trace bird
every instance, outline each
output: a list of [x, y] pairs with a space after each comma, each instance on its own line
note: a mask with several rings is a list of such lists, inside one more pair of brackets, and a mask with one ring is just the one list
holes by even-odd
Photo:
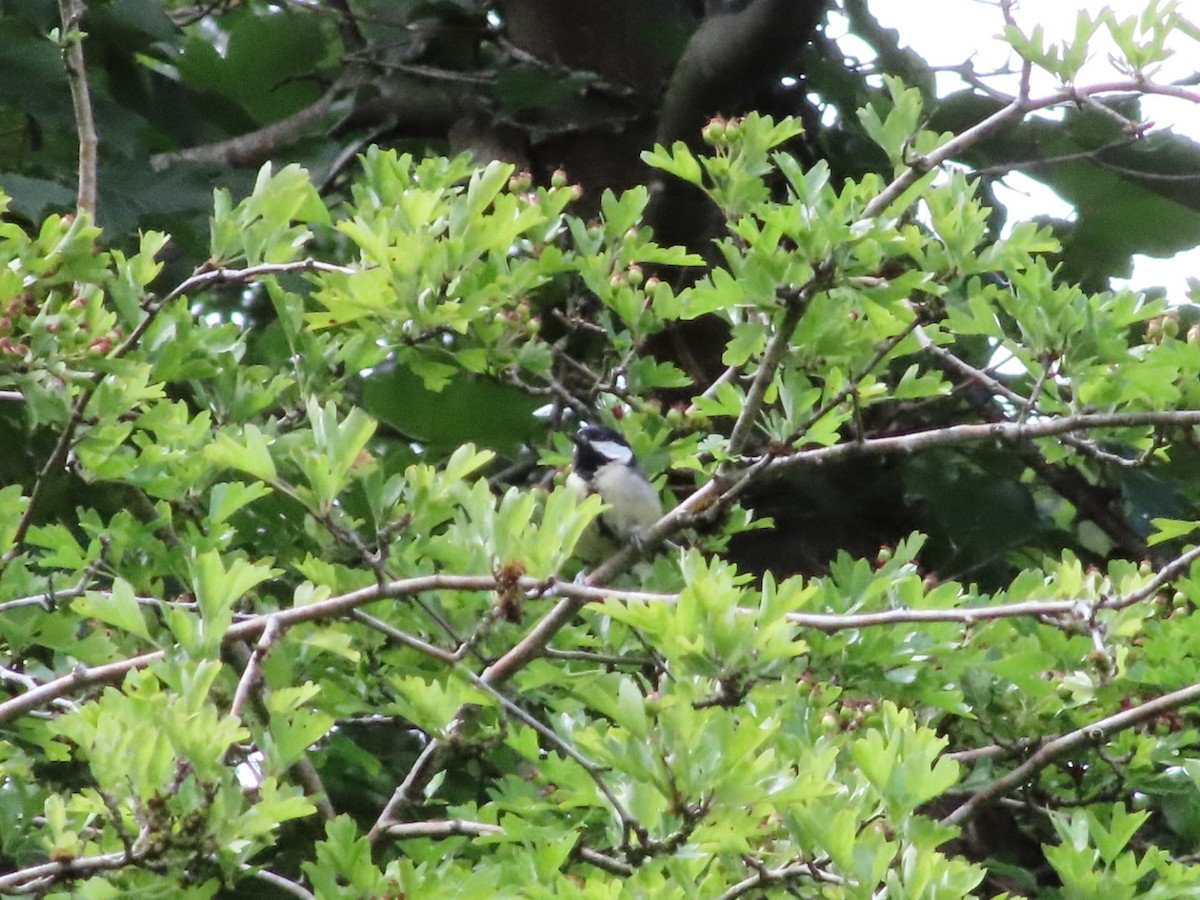
[[611, 555], [624, 544], [631, 543], [640, 546], [642, 535], [664, 515], [661, 499], [640, 468], [630, 445], [615, 429], [601, 425], [584, 425], [571, 438], [576, 447], [571, 470], [565, 482], [582, 499], [591, 494], [597, 494], [608, 508], [585, 532], [576, 545], [575, 555], [587, 561], [597, 561]]

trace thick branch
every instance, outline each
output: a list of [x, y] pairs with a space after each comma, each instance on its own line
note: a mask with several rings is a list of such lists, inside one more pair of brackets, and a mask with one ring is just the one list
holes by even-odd
[[259, 164], [272, 158], [282, 148], [296, 142], [316, 123], [328, 114], [335, 100], [345, 90], [345, 85], [339, 82], [331, 86], [317, 101], [285, 118], [252, 132], [224, 141], [151, 156], [151, 165], [157, 172], [179, 162], [201, 162], [233, 167]]
[[[397, 132], [422, 136], [445, 133], [461, 112], [468, 92], [465, 85], [430, 84], [424, 79], [388, 77], [373, 84], [376, 90], [372, 98], [358, 105], [336, 125], [335, 131], [378, 126], [382, 123], [394, 123]], [[150, 163], [158, 171], [179, 162], [196, 162], [230, 166], [256, 165], [275, 157], [285, 148], [303, 138], [334, 110], [334, 104], [363, 78], [362, 73], [355, 70], [334, 84], [314, 103], [283, 119], [251, 132], [223, 141], [153, 156]]]
[[668, 147], [678, 139], [695, 145], [704, 119], [718, 112], [732, 114], [742, 111], [750, 98], [774, 79], [812, 36], [826, 5], [825, 0], [755, 0], [737, 13], [713, 16], [707, 19], [693, 35], [674, 72], [665, 96], [657, 136], [658, 142]]

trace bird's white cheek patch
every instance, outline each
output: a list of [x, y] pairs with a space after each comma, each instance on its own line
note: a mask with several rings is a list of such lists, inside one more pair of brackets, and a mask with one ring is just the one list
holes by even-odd
[[607, 459], [611, 461], [623, 464], [627, 464], [633, 459], [633, 453], [630, 448], [622, 444], [611, 441], [595, 441], [592, 446]]

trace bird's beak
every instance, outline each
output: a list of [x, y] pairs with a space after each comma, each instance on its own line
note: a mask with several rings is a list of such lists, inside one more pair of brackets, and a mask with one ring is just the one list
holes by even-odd
[[583, 438], [577, 432], [569, 435], [570, 440], [577, 446], [582, 447], [585, 442]]

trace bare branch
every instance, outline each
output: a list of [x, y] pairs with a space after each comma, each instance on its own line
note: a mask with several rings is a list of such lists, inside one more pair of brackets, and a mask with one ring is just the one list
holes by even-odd
[[351, 614], [352, 618], [375, 630], [379, 631], [398, 643], [416, 650], [449, 665], [453, 665], [459, 661], [455, 653], [445, 650], [393, 626], [359, 609], [355, 609]]
[[389, 826], [384, 830], [388, 836], [401, 840], [412, 838], [441, 838], [455, 836], [477, 836], [503, 834], [504, 830], [500, 825], [461, 819], [440, 820], [398, 823]]
[[880, 215], [909, 188], [928, 172], [953, 158], [972, 145], [999, 132], [1009, 124], [1022, 118], [1028, 113], [1068, 103], [1092, 100], [1098, 95], [1126, 92], [1158, 94], [1200, 104], [1200, 93], [1175, 85], [1162, 85], [1141, 79], [1134, 79], [1101, 83], [1081, 88], [1070, 86], [1040, 98], [1029, 98], [1028, 93], [1031, 65], [1026, 61], [1023, 67], [1020, 94], [1004, 107], [951, 139], [933, 151], [915, 160], [864, 208], [863, 218], [868, 219]]
[[334, 101], [347, 88], [342, 82], [336, 82], [317, 101], [285, 118], [257, 130], [225, 141], [152, 156], [151, 165], [155, 171], [161, 171], [178, 162], [200, 162], [232, 167], [258, 164], [271, 158], [279, 149], [296, 141], [313, 125], [329, 113]]
[[259, 880], [302, 900], [315, 900], [315, 895], [301, 885], [283, 876], [268, 870], [255, 868], [249, 865], [242, 867], [250, 876]]
[[900, 435], [870, 438], [861, 441], [802, 451], [773, 459], [765, 467], [765, 471], [773, 473], [798, 465], [821, 465], [847, 457], [909, 453], [934, 447], [991, 440], [1001, 443], [1014, 443], [1037, 438], [1057, 436], [1084, 431], [1151, 426], [1158, 427], [1187, 427], [1200, 425], [1200, 410], [1118, 412], [1049, 417], [1026, 423], [1003, 422], [957, 425]]
[[823, 868], [823, 864], [814, 861], [789, 864], [772, 869], [763, 866], [754, 874], [733, 885], [716, 899], [719, 900], [734, 900], [749, 893], [771, 885], [791, 883], [805, 878], [818, 882], [838, 885], [845, 883], [845, 879]]
[[70, 85], [79, 146], [77, 204], [80, 211], [85, 212], [95, 220], [98, 188], [98, 137], [94, 120], [83, 49], [84, 33], [80, 30], [83, 16], [86, 10], [84, 0], [59, 0], [59, 11], [62, 30], [60, 38]]
[[16, 598], [0, 603], [0, 614], [24, 607], [37, 606], [47, 609], [52, 609], [56, 603], [62, 600], [69, 599], [83, 595], [86, 591], [86, 585], [80, 584], [71, 588], [66, 588], [60, 591], [50, 590], [40, 594]]
[[634, 867], [613, 857], [590, 848], [578, 845], [575, 849], [575, 855], [581, 860], [610, 873], [623, 877], [628, 877], [634, 874]]
[[764, 352], [738, 418], [733, 428], [729, 441], [729, 451], [735, 455], [742, 453], [747, 445], [752, 434], [767, 391], [776, 374], [798, 326], [813, 297], [830, 286], [834, 268], [831, 260], [826, 260], [817, 266], [806, 284], [797, 290], [791, 289], [779, 292], [784, 305], [784, 315], [774, 332]]
[[147, 834], [143, 832], [130, 850], [125, 850], [104, 854], [41, 863], [0, 876], [0, 892], [17, 892], [40, 891], [59, 881], [87, 877], [97, 872], [113, 870], [133, 864], [146, 855]]
[[469, 670], [460, 669], [475, 686], [483, 690], [495, 699], [506, 712], [537, 732], [561, 753], [583, 768], [613, 809], [621, 823], [627, 841], [632, 833], [644, 840], [647, 831], [617, 797], [604, 779], [602, 767], [586, 758], [572, 745], [547, 726], [519, 706], [482, 678]]
[[335, 264], [309, 257], [303, 259], [280, 263], [262, 263], [241, 268], [226, 267], [204, 268], [183, 281], [163, 298], [162, 302], [166, 303], [195, 291], [209, 288], [217, 284], [230, 283], [240, 283], [245, 284], [260, 280], [266, 277], [294, 272], [311, 271], [352, 275], [359, 270], [354, 267]]
[[[497, 661], [488, 667], [480, 677], [482, 683], [491, 686], [501, 685], [542, 652], [554, 636], [573, 619], [586, 602], [582, 597], [568, 597], [561, 599], [527, 635]], [[379, 815], [367, 838], [374, 841], [399, 816], [399, 812], [417, 801], [423, 788], [440, 768], [445, 757], [445, 743], [435, 738], [426, 745]], [[452, 730], [460, 720], [461, 711], [451, 725]]]
[[[240, 641], [260, 635], [270, 619], [276, 619], [281, 630], [300, 622], [339, 617], [364, 604], [383, 599], [393, 599], [432, 590], [493, 590], [496, 584], [495, 576], [457, 576], [431, 575], [399, 580], [369, 587], [303, 606], [293, 607], [249, 618], [234, 624], [227, 630], [223, 638], [224, 643]], [[79, 666], [72, 672], [0, 704], [0, 722], [39, 707], [82, 686], [120, 680], [128, 672], [143, 668], [163, 658], [165, 651], [154, 651], [101, 666], [91, 667]], [[521, 586], [531, 590], [539, 583], [532, 579], [524, 579]]]
[[268, 617], [259, 639], [245, 666], [242, 676], [239, 680], [231, 706], [230, 714], [240, 718], [243, 706], [262, 677], [262, 665], [279, 632], [278, 619], [273, 615]]
[[1109, 716], [1043, 743], [1027, 760], [1007, 774], [993, 781], [940, 821], [942, 825], [959, 826], [971, 820], [984, 808], [1011, 791], [1029, 782], [1032, 777], [1059, 757], [1072, 750], [1101, 741], [1113, 734], [1149, 721], [1162, 714], [1200, 700], [1200, 683], [1196, 683]]
[[[1015, 404], [1023, 411], [1030, 408], [1030, 400], [985, 371], [971, 365], [960, 357], [934, 342], [922, 328], [918, 327], [914, 333], [924, 350], [935, 357], [943, 369], [950, 373], [956, 374], [977, 383], [996, 396], [1002, 397]], [[1062, 441], [1085, 455], [1095, 459], [1124, 467], [1135, 467], [1145, 463], [1141, 460], [1125, 458], [1103, 451], [1090, 441], [1072, 434], [1063, 434]]]
[[[227, 631], [222, 642], [237, 642], [260, 635], [272, 619], [281, 630], [297, 623], [345, 616], [361, 605], [385, 599], [395, 599], [431, 591], [493, 591], [498, 584], [494, 575], [429, 575], [387, 582], [309, 604], [254, 616], [233, 624]], [[549, 583], [526, 577], [517, 581], [519, 589], [541, 596], [558, 596], [562, 598], [528, 635], [478, 677], [490, 687], [499, 687], [530, 660], [544, 652], [546, 644], [586, 603], [614, 600], [630, 603], [674, 602], [679, 595], [649, 592], [608, 589], [595, 584]], [[797, 625], [828, 631], [909, 622], [959, 622], [964, 624], [1000, 618], [1024, 616], [1044, 617], [1089, 615], [1093, 605], [1075, 601], [1029, 601], [1015, 604], [940, 610], [890, 610], [877, 613], [843, 614], [788, 613], [788, 619]], [[115, 681], [164, 657], [164, 651], [155, 651], [92, 668], [80, 666], [68, 674], [31, 689], [0, 704], [0, 721], [28, 712], [84, 686]], [[1200, 547], [1196, 547], [1168, 563], [1146, 585], [1124, 596], [1094, 604], [1096, 609], [1121, 609], [1150, 598], [1200, 559]], [[661, 531], [684, 515], [691, 498], [666, 515], [652, 530]], [[366, 620], [372, 627], [389, 626], [375, 619]], [[435, 647], [434, 657], [442, 659], [445, 652]], [[592, 574], [609, 571], [607, 562]], [[609, 562], [623, 557], [624, 550]]]

